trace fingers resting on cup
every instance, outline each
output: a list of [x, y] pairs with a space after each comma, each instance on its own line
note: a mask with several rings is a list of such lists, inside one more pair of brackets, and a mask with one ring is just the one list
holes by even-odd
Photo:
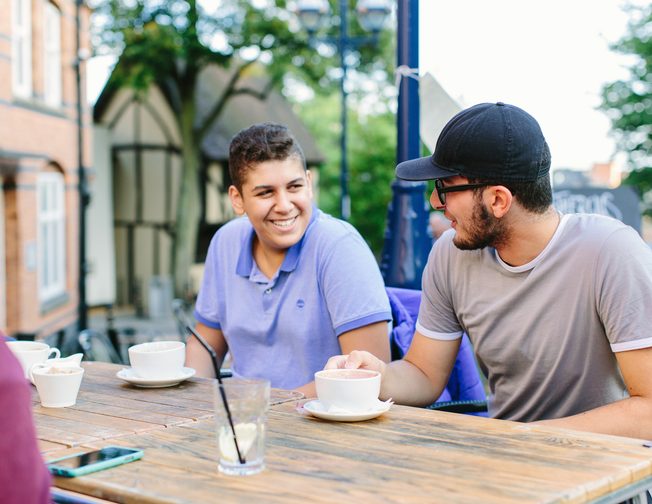
[[328, 370], [329, 369], [341, 369], [345, 368], [346, 362], [348, 355], [337, 355], [328, 359], [324, 369]]
[[366, 369], [378, 371], [382, 374], [384, 371], [385, 363], [367, 351], [354, 350], [349, 355], [340, 355], [331, 357], [327, 362], [324, 369]]

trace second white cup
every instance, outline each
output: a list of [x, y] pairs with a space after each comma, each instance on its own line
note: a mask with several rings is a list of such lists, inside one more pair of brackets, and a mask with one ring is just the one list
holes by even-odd
[[157, 341], [144, 343], [132, 346], [128, 350], [129, 360], [134, 373], [139, 377], [147, 379], [163, 379], [172, 378], [181, 375], [185, 360], [185, 343], [178, 341]]

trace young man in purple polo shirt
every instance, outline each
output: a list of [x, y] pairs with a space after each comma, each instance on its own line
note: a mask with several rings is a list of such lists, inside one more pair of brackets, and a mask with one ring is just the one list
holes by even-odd
[[[313, 374], [322, 368], [331, 356], [359, 349], [367, 350], [385, 362], [390, 360], [390, 353], [387, 323], [392, 317], [382, 278], [373, 254], [357, 231], [349, 224], [323, 213], [315, 207], [312, 198], [311, 174], [306, 168], [303, 151], [285, 126], [266, 123], [252, 126], [236, 135], [230, 145], [229, 169], [233, 184], [228, 191], [234, 210], [243, 217], [227, 223], [214, 236], [208, 251], [203, 281], [195, 308], [198, 330], [213, 347], [221, 360], [229, 349], [233, 359], [232, 370], [236, 376], [268, 378], [273, 387], [299, 390], [308, 396], [314, 395]], [[187, 365], [196, 368], [200, 376], [215, 376], [209, 357], [195, 339], [190, 338], [187, 347]]]

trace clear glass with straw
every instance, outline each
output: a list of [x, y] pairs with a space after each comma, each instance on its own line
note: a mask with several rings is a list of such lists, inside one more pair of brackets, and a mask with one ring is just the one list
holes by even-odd
[[221, 473], [232, 475], [250, 475], [258, 473], [264, 469], [265, 440], [267, 412], [269, 408], [270, 384], [269, 380], [255, 379], [248, 380], [240, 379], [222, 380], [220, 368], [215, 351], [190, 325], [186, 325], [186, 330], [198, 340], [210, 355], [217, 380], [215, 384], [215, 405], [219, 459], [218, 467]]
[[[250, 380], [230, 378], [220, 383], [215, 383], [215, 413], [219, 460], [218, 466], [221, 473], [232, 475], [249, 475], [258, 473], [264, 469], [265, 442], [266, 432], [267, 413], [269, 408], [270, 384], [268, 380], [255, 379]], [[229, 420], [223, 403], [220, 399], [223, 394], [227, 399], [236, 436], [232, 435]], [[238, 448], [244, 462], [240, 462], [234, 441], [237, 437]]]

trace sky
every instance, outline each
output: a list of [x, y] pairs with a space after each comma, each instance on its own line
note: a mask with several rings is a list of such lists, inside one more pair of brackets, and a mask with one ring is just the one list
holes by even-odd
[[[622, 0], [420, 0], [420, 55], [420, 73], [430, 72], [451, 96], [463, 106], [470, 106], [480, 102], [502, 101], [522, 107], [538, 120], [551, 149], [553, 168], [589, 169], [594, 162], [607, 162], [612, 159], [615, 150], [613, 141], [608, 135], [610, 124], [605, 114], [595, 108], [601, 103], [600, 92], [604, 83], [627, 78], [626, 57], [608, 49], [610, 45], [626, 33], [627, 16], [621, 8]], [[622, 155], [614, 160], [620, 162]]]
[[[451, 96], [465, 107], [476, 103], [501, 101], [519, 106], [538, 119], [551, 150], [553, 168], [589, 169], [594, 162], [609, 162], [614, 156], [614, 142], [609, 136], [609, 121], [604, 113], [595, 109], [600, 103], [600, 90], [604, 83], [627, 78], [626, 58], [610, 50], [608, 46], [626, 33], [627, 16], [622, 9], [622, 0], [420, 0], [419, 10], [420, 26], [420, 73], [430, 72]], [[96, 99], [107, 77], [112, 58], [91, 58], [88, 63], [88, 96], [92, 103]]]

